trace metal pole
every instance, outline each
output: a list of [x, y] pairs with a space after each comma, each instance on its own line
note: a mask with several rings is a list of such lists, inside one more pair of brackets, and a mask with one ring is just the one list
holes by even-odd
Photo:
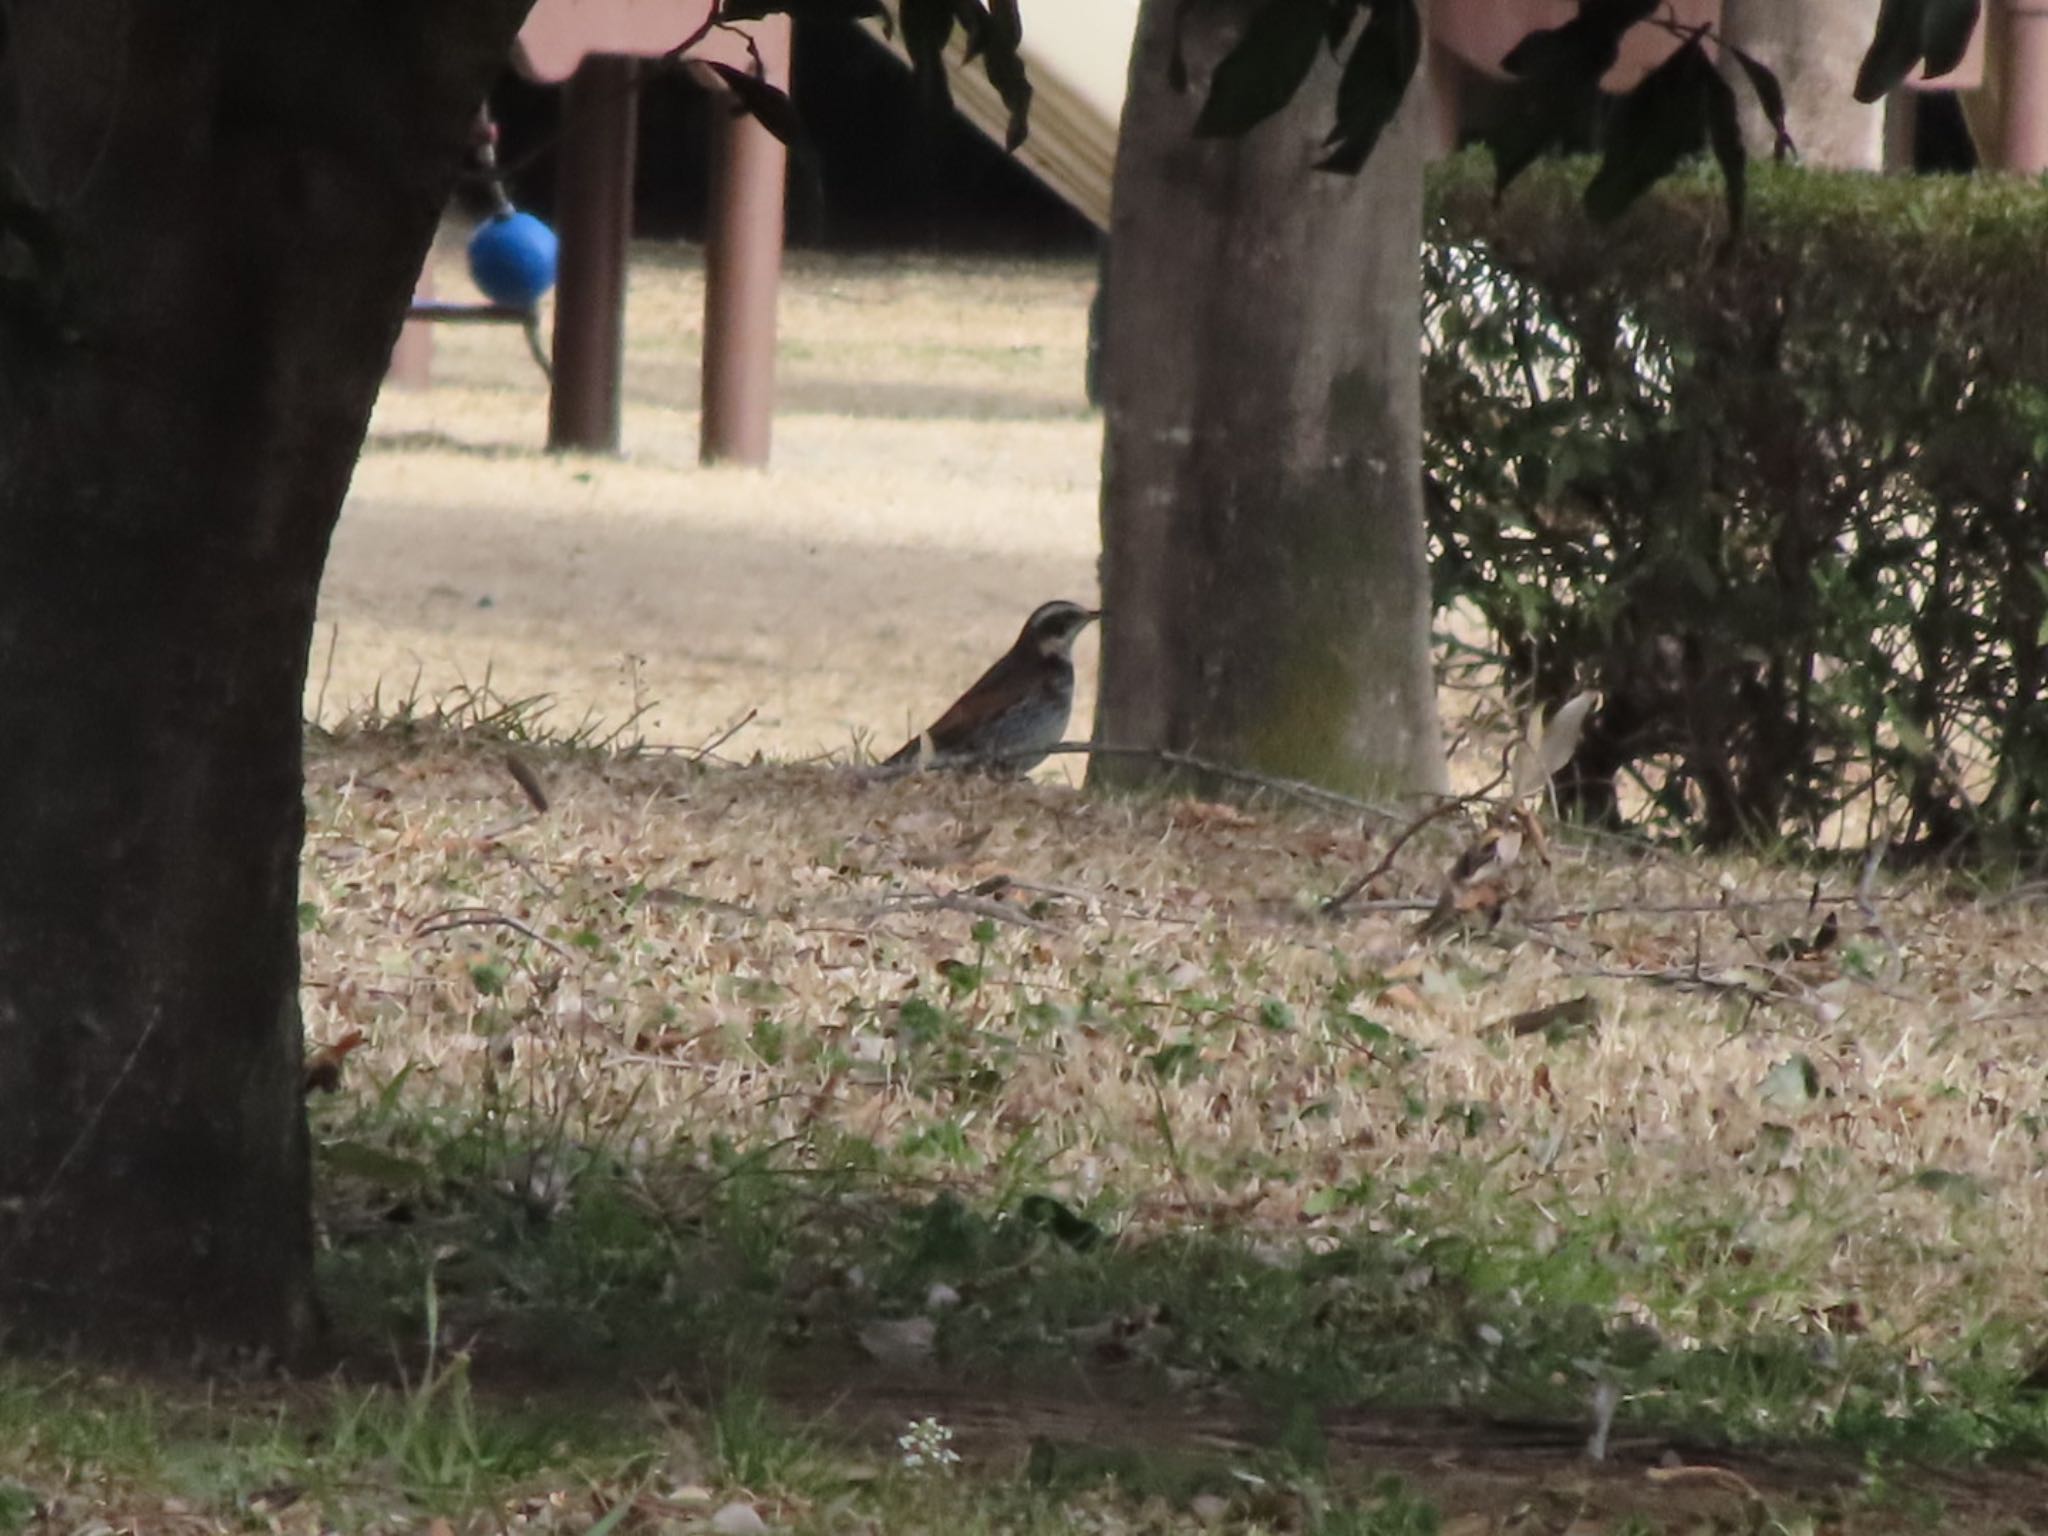
[[2004, 76], [2005, 115], [2004, 134], [2004, 169], [2036, 175], [2048, 169], [2048, 5], [2039, 0], [2012, 0], [2008, 7], [2007, 54]]
[[1425, 145], [1425, 155], [1432, 160], [1455, 154], [1460, 144], [1463, 64], [1451, 48], [1432, 38], [1425, 44], [1424, 71], [1428, 96], [1429, 130]]
[[628, 240], [631, 228], [637, 93], [637, 62], [617, 55], [590, 55], [565, 85], [557, 166], [556, 216], [560, 249], [553, 346], [554, 372], [550, 398], [548, 446], [551, 450], [618, 451], [620, 444], [620, 412]]
[[1910, 175], [1917, 170], [1915, 149], [1919, 104], [1919, 91], [1900, 87], [1891, 92], [1884, 102], [1883, 170], [1889, 174]]
[[[752, 115], [734, 115], [726, 99], [712, 103], [715, 123], [709, 233], [707, 238], [700, 461], [765, 466], [769, 457], [773, 413], [777, 291], [782, 261], [786, 150]], [[753, 32], [768, 83], [788, 89], [791, 30], [786, 16], [760, 22]]]
[[[387, 381], [393, 385], [408, 390], [426, 389], [431, 383], [433, 338], [431, 325], [420, 319], [408, 319], [402, 326], [387, 368]], [[433, 293], [433, 255], [429, 252], [414, 288], [415, 307], [421, 301], [430, 300]]]

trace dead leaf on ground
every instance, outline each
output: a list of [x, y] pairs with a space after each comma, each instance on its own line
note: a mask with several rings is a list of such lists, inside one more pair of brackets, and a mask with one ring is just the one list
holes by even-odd
[[1175, 802], [1170, 819], [1175, 827], [1185, 829], [1251, 828], [1260, 824], [1258, 819], [1239, 808], [1225, 803], [1196, 800]]
[[303, 1065], [302, 1092], [308, 1094], [316, 1091], [332, 1093], [339, 1089], [343, 1062], [349, 1054], [364, 1043], [365, 1037], [363, 1030], [351, 1028], [330, 1044], [317, 1048], [306, 1057]]
[[1511, 1014], [1489, 1026], [1490, 1030], [1504, 1033], [1517, 1038], [1540, 1032], [1549, 1033], [1554, 1040], [1580, 1029], [1592, 1027], [1597, 1022], [1597, 1008], [1589, 994], [1576, 997]]
[[901, 1319], [879, 1319], [860, 1326], [857, 1335], [860, 1345], [872, 1358], [885, 1365], [904, 1367], [924, 1364], [931, 1360], [935, 1352], [937, 1325], [930, 1317], [921, 1316]]

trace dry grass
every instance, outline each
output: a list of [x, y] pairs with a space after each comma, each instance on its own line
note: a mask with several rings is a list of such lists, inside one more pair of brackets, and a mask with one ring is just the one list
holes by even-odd
[[[305, 877], [307, 1028], [315, 1042], [366, 1035], [316, 1126], [327, 1143], [480, 1114], [516, 1121], [528, 1142], [603, 1146], [633, 1181], [750, 1153], [794, 1176], [857, 1165], [909, 1210], [941, 1187], [988, 1211], [1032, 1190], [1055, 1194], [1126, 1240], [1220, 1232], [1286, 1259], [1356, 1242], [1402, 1256], [1394, 1289], [1459, 1292], [1458, 1327], [1491, 1332], [1503, 1373], [1519, 1342], [1589, 1304], [1603, 1339], [1650, 1331], [1667, 1356], [1730, 1359], [1771, 1340], [1818, 1364], [1796, 1396], [1684, 1385], [1669, 1369], [1628, 1377], [1626, 1391], [1762, 1433], [1825, 1430], [1853, 1389], [1879, 1417], [1969, 1400], [1972, 1370], [2013, 1382], [2047, 1319], [2042, 921], [2032, 904], [1965, 901], [1930, 877], [1856, 896], [1854, 876], [1789, 868], [1566, 840], [1514, 864], [1498, 926], [1424, 937], [1416, 923], [1474, 826], [1454, 816], [1414, 839], [1357, 909], [1331, 921], [1316, 903], [1384, 855], [1394, 824], [1271, 802], [1244, 809], [1081, 797], [1072, 758], [1025, 786], [931, 777], [878, 783], [832, 765], [701, 766], [684, 755], [530, 751], [551, 805], [531, 810], [491, 735], [346, 730], [314, 740]], [[636, 264], [626, 461], [557, 460], [541, 454], [542, 396], [515, 337], [444, 330], [440, 388], [382, 402], [324, 594], [337, 639], [309, 694], [329, 723], [366, 699], [489, 681], [498, 696], [553, 695], [556, 728], [661, 701], [633, 726], [654, 741], [700, 742], [751, 708], [761, 713], [725, 752], [791, 758], [872, 736], [885, 748], [958, 689], [1046, 595], [1091, 595], [1098, 429], [1079, 399], [1088, 267], [797, 262], [787, 291], [777, 466], [766, 475], [695, 468], [696, 267], [647, 252]], [[1461, 783], [1497, 763], [1498, 710], [1458, 695]], [[530, 1161], [528, 1197], [573, 1205], [578, 1194]], [[1829, 1361], [1873, 1351], [1889, 1377], [1829, 1375]], [[1781, 953], [1833, 915], [1840, 939], [1816, 954]], [[1584, 1000], [1557, 1028], [1516, 1031], [1533, 1009]], [[1584, 1362], [1562, 1349], [1553, 1378], [1576, 1384]]]
[[[1836, 880], [1811, 913], [1808, 876], [1760, 865], [1557, 848], [1549, 869], [1525, 856], [1505, 922], [1491, 934], [1420, 940], [1411, 911], [1320, 919], [1313, 901], [1374, 858], [1384, 836], [1310, 812], [1105, 802], [1056, 787], [919, 779], [876, 784], [837, 769], [696, 770], [671, 760], [563, 761], [548, 770], [553, 809], [530, 816], [493, 750], [461, 746], [417, 754], [371, 738], [316, 755], [306, 894], [319, 916], [307, 946], [312, 1036], [365, 1029], [368, 1080], [411, 1069], [420, 1102], [473, 1102], [489, 1075], [536, 1106], [642, 1146], [785, 1143], [801, 1161], [851, 1137], [987, 1196], [1024, 1161], [1042, 1185], [1082, 1203], [1104, 1197], [1136, 1233], [1218, 1222], [1292, 1241], [1356, 1229], [1421, 1231], [1450, 1211], [1476, 1241], [1535, 1256], [1574, 1246], [1625, 1279], [1623, 1309], [1675, 1342], [1733, 1343], [1764, 1329], [1869, 1334], [1911, 1355], [1946, 1355], [1987, 1326], [2039, 1331], [2048, 1229], [2038, 1132], [2047, 1122], [2040, 921], [2030, 907], [1957, 903], [1928, 883], [1881, 894], [1876, 932]], [[1384, 890], [1430, 900], [1460, 833], [1431, 829], [1406, 849]], [[1510, 1015], [1584, 994], [1594, 1026], [1561, 1041], [1504, 1030]], [[1769, 960], [1768, 947], [1834, 913], [1843, 942], [1808, 959]], [[971, 1083], [929, 1034], [997, 1074]], [[980, 985], [949, 986], [947, 970], [983, 963]], [[911, 997], [933, 1002], [945, 1023], [904, 1010]], [[1753, 909], [1715, 910], [1728, 889]]]
[[[696, 267], [648, 252], [636, 262], [626, 461], [546, 457], [539, 385], [514, 336], [444, 329], [440, 388], [382, 401], [322, 596], [334, 637], [308, 692], [320, 720], [457, 686], [469, 731], [346, 728], [312, 738], [304, 890], [305, 1021], [315, 1044], [365, 1037], [315, 1111], [329, 1302], [415, 1365], [402, 1388], [343, 1382], [166, 1405], [124, 1383], [0, 1374], [0, 1529], [708, 1530], [719, 1517], [795, 1531], [1409, 1531], [1433, 1527], [1402, 1494], [1360, 1488], [1397, 1469], [1443, 1510], [1442, 1530], [1859, 1529], [2018, 1530], [2043, 1504], [2024, 1473], [1894, 1483], [1891, 1452], [2039, 1446], [2043, 1414], [2017, 1389], [2048, 1318], [2043, 922], [2034, 903], [1967, 901], [1930, 878], [1893, 886], [1777, 866], [1559, 839], [1507, 869], [1498, 924], [1425, 936], [1417, 923], [1476, 826], [1453, 816], [1414, 837], [1357, 907], [1333, 921], [1317, 903], [1384, 858], [1400, 822], [1260, 801], [1249, 808], [1080, 796], [1068, 758], [1030, 785], [518, 746], [550, 803], [536, 812], [481, 715], [496, 697], [553, 696], [557, 731], [597, 714], [654, 740], [698, 742], [758, 709], [726, 752], [791, 757], [906, 732], [959, 688], [1046, 595], [1091, 595], [1098, 435], [1079, 390], [1088, 267], [796, 262], [787, 294], [777, 464], [767, 475], [695, 467]], [[1862, 1466], [1757, 1456], [1670, 1486], [1651, 1439], [1589, 1469], [1576, 1426], [1544, 1438], [1357, 1406], [1376, 1390], [1492, 1405], [1488, 1380], [1551, 1383], [1545, 1412], [1582, 1408], [1592, 1377], [1620, 1385], [1624, 1440], [1659, 1416], [1766, 1436], [1833, 1431], [1877, 1459]], [[944, 1190], [985, 1233], [1015, 1233], [1024, 1195], [1050, 1194], [1118, 1240], [1081, 1256], [1039, 1233], [968, 1274], [932, 1258], [895, 1292], [878, 1275]], [[571, 1392], [518, 1401], [492, 1351], [525, 1316], [621, 1391], [585, 1426]], [[869, 1325], [931, 1323], [933, 1278], [968, 1294], [944, 1319], [950, 1374], [867, 1359]], [[895, 1435], [933, 1412], [959, 1427], [969, 1475], [955, 1482], [892, 1473]], [[1447, 695], [1465, 785], [1491, 773], [1503, 713], [1480, 692]], [[739, 1367], [693, 1401], [632, 1348], [673, 1339]], [[788, 1401], [839, 1426], [827, 1447], [732, 1390], [783, 1357]], [[1329, 1464], [1264, 1421], [1256, 1390], [1290, 1376]], [[1036, 1349], [1079, 1374], [1037, 1397], [1000, 1371]], [[804, 1219], [833, 1234], [789, 1240], [772, 1192], [819, 1176]], [[1018, 1469], [1055, 1441], [1064, 1482], [1028, 1487]], [[1839, 940], [1814, 954], [1773, 953], [1833, 917]], [[1349, 1480], [1343, 1510], [1307, 1511]]]

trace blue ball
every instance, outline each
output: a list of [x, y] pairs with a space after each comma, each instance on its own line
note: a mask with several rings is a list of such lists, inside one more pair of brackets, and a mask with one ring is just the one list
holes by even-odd
[[545, 222], [528, 213], [515, 212], [496, 216], [477, 228], [468, 245], [469, 270], [478, 288], [494, 303], [513, 308], [531, 308], [553, 285], [557, 274], [558, 238]]

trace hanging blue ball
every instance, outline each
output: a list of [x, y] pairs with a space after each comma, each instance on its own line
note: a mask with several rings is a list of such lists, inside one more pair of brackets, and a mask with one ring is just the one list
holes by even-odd
[[471, 276], [477, 287], [494, 303], [512, 308], [529, 309], [555, 284], [559, 241], [547, 224], [527, 212], [501, 213], [479, 226], [467, 246]]

